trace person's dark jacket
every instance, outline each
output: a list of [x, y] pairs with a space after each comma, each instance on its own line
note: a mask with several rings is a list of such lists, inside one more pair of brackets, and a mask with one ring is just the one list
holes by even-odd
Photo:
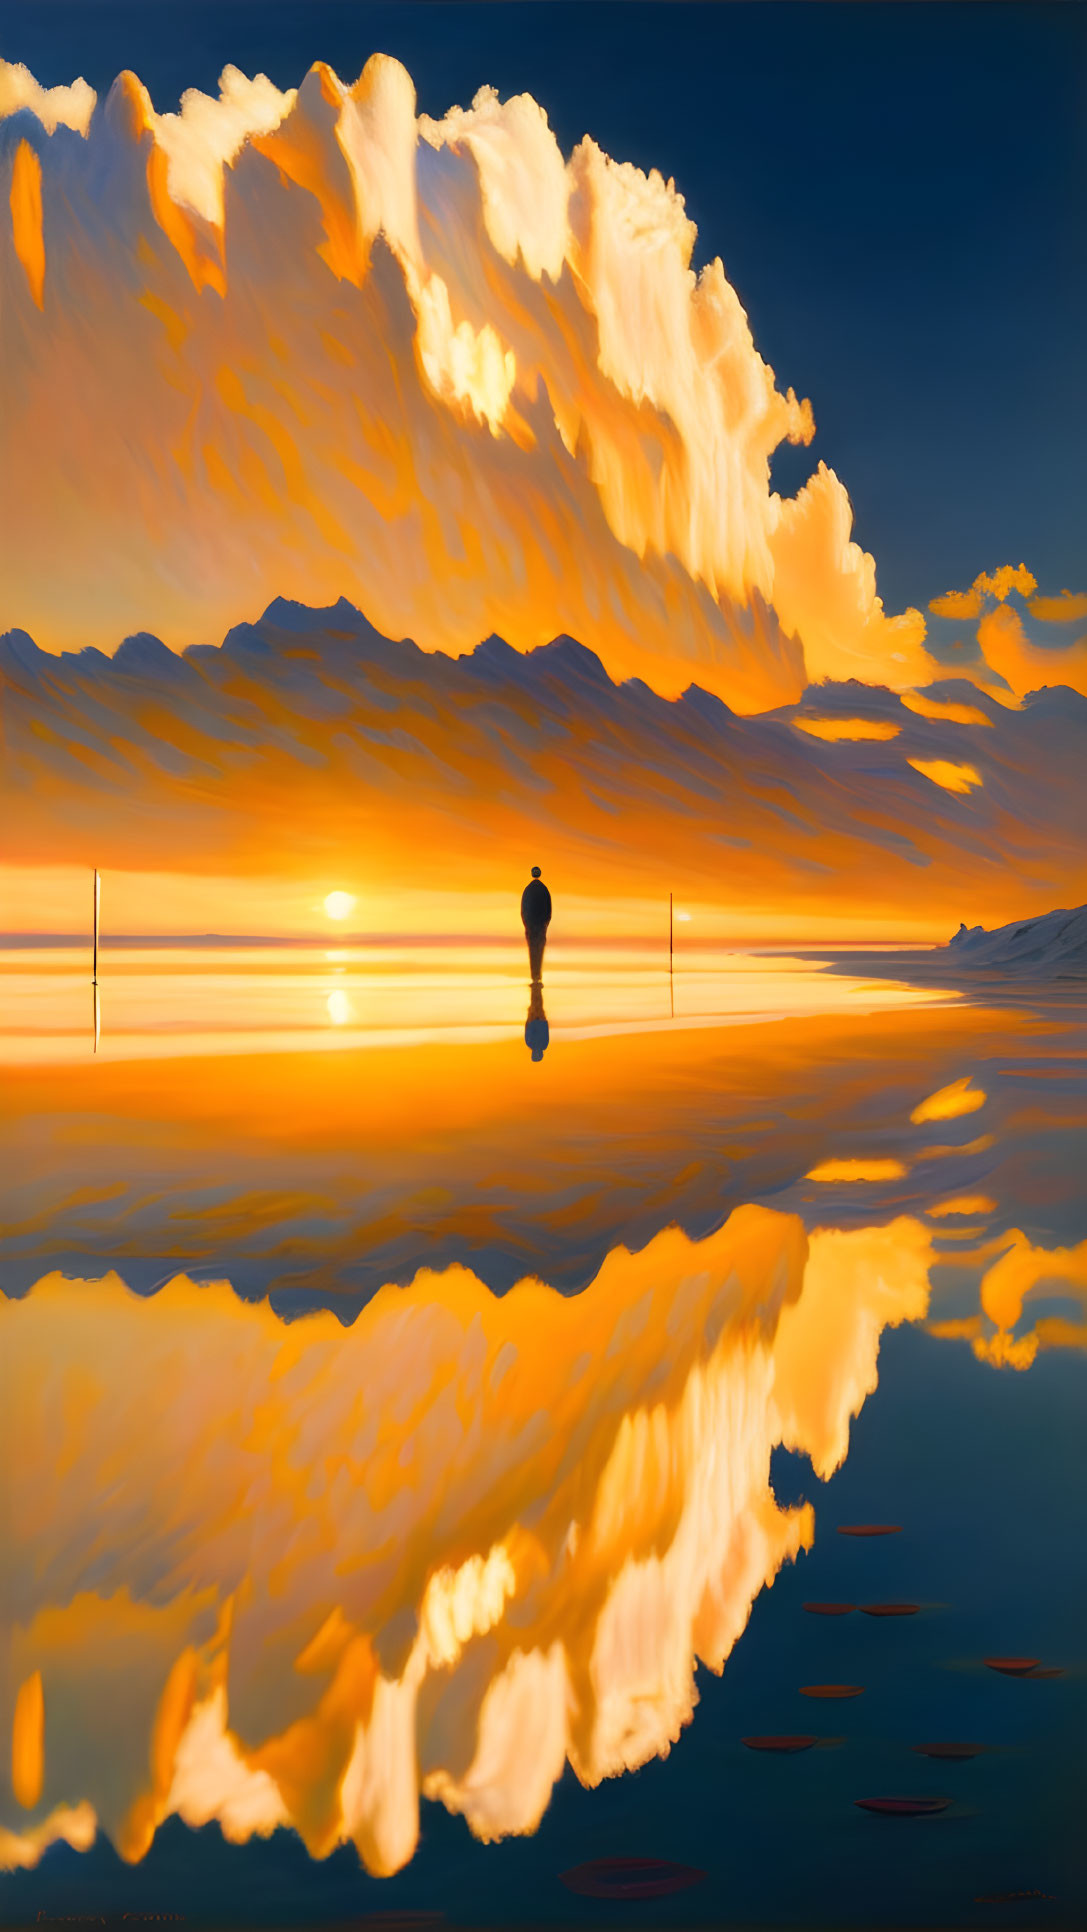
[[552, 912], [551, 895], [541, 879], [534, 879], [529, 882], [522, 895], [521, 906], [521, 915], [524, 927], [528, 931], [544, 929], [548, 925]]

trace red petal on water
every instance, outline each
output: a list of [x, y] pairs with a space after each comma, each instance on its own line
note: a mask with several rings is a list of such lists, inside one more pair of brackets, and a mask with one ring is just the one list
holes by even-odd
[[837, 1533], [844, 1535], [862, 1537], [880, 1536], [901, 1533], [901, 1525], [863, 1524], [859, 1525], [839, 1526]]
[[583, 1864], [561, 1874], [561, 1882], [569, 1889], [583, 1896], [619, 1899], [652, 1898], [683, 1890], [701, 1882], [706, 1876], [704, 1871], [663, 1860], [630, 1857], [603, 1859]]
[[833, 1616], [840, 1616], [851, 1612], [857, 1607], [851, 1603], [835, 1603], [805, 1602], [802, 1606], [804, 1611], [815, 1614]]
[[800, 1694], [810, 1697], [821, 1698], [850, 1698], [862, 1693], [865, 1687], [848, 1685], [828, 1685], [801, 1686]]
[[952, 1801], [945, 1798], [873, 1798], [853, 1801], [857, 1807], [886, 1816], [920, 1816], [933, 1815], [946, 1809]]
[[863, 1614], [876, 1617], [907, 1616], [917, 1614], [921, 1606], [915, 1603], [884, 1603], [860, 1606]]
[[947, 1761], [970, 1760], [983, 1752], [988, 1748], [977, 1744], [953, 1742], [938, 1742], [911, 1747], [915, 1753]]
[[987, 1657], [983, 1661], [988, 1668], [1001, 1673], [1016, 1676], [1026, 1675], [1037, 1670], [1039, 1665], [1039, 1659], [1015, 1657]]

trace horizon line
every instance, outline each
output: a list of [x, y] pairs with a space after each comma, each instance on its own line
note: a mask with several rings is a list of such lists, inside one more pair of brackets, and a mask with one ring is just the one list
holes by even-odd
[[[496, 946], [520, 949], [526, 943], [523, 933], [383, 932], [332, 934], [233, 934], [208, 932], [100, 935], [99, 948], [167, 947], [180, 945], [250, 947], [297, 947], [326, 951], [369, 946]], [[938, 940], [839, 939], [796, 936], [792, 939], [718, 935], [704, 937], [700, 945], [691, 933], [683, 950], [785, 950], [791, 947], [875, 951], [924, 951], [940, 945]], [[0, 949], [63, 948], [91, 947], [90, 932], [0, 931]], [[666, 950], [667, 940], [654, 931], [572, 936], [564, 943], [574, 949], [588, 946], [613, 949], [633, 944], [659, 943]]]

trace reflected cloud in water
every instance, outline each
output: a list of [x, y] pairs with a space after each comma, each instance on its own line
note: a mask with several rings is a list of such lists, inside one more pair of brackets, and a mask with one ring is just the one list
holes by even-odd
[[2, 1427], [15, 1557], [12, 1643], [4, 1725], [20, 1769], [0, 1844], [7, 1865], [34, 1864], [49, 1841], [85, 1842], [95, 1820], [128, 1860], [141, 1859], [165, 1818], [218, 1823], [232, 1841], [291, 1825], [318, 1858], [349, 1839], [375, 1874], [401, 1869], [417, 1846], [420, 1795], [439, 1800], [484, 1840], [535, 1830], [567, 1761], [586, 1786], [666, 1754], [695, 1712], [697, 1662], [720, 1672], [745, 1627], [754, 1598], [816, 1535], [813, 1507], [780, 1508], [769, 1483], [772, 1449], [802, 1452], [825, 1479], [846, 1457], [851, 1420], [875, 1388], [883, 1329], [927, 1314], [933, 1236], [911, 1215], [878, 1227], [807, 1233], [798, 1215], [745, 1206], [703, 1242], [666, 1229], [637, 1254], [614, 1248], [585, 1292], [573, 1300], [530, 1278], [499, 1300], [460, 1266], [381, 1290], [347, 1330], [325, 1312], [288, 1324], [219, 1283], [198, 1286], [182, 1275], [146, 1301], [112, 1275], [94, 1282], [47, 1276], [22, 1300], [0, 1302], [7, 1399]]

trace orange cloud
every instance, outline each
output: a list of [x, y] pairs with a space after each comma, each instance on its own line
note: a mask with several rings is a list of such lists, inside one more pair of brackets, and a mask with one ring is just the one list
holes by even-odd
[[1027, 607], [1033, 617], [1044, 622], [1062, 623], [1087, 619], [1087, 594], [1070, 592], [1066, 588], [1057, 596], [1040, 596], [1032, 598]]
[[[777, 386], [719, 261], [694, 270], [695, 230], [673, 185], [608, 157], [588, 138], [564, 158], [539, 106], [526, 95], [502, 103], [491, 88], [439, 121], [417, 114], [411, 79], [397, 62], [376, 55], [350, 88], [319, 64], [296, 92], [225, 68], [215, 100], [190, 89], [177, 114], [159, 115], [135, 75], [123, 75], [102, 107], [78, 87], [47, 95], [23, 70], [0, 66], [0, 112], [28, 106], [43, 120], [45, 298], [26, 179], [15, 181], [25, 285], [12, 291], [22, 348], [3, 370], [4, 461], [21, 479], [8, 513], [9, 612], [49, 648], [114, 645], [125, 633], [151, 629], [175, 649], [223, 631], [279, 594], [314, 604], [353, 599], [388, 634], [457, 655], [496, 631], [522, 651], [565, 631], [597, 651], [611, 672], [676, 696], [694, 680], [746, 713], [797, 700], [807, 680], [850, 675], [907, 688], [931, 675], [920, 612], [888, 617], [877, 594], [874, 561], [853, 542], [847, 491], [824, 465], [793, 500], [770, 490], [770, 457], [782, 441], [811, 441], [811, 405]], [[76, 147], [48, 137], [59, 123], [81, 127]], [[66, 527], [65, 571], [56, 571], [57, 518]]]
[[900, 694], [900, 702], [914, 714], [935, 721], [991, 727], [994, 721], [976, 707], [950, 701], [937, 700], [915, 691]]
[[38, 157], [27, 141], [23, 139], [16, 150], [12, 171], [10, 202], [14, 249], [23, 269], [31, 296], [37, 307], [42, 309], [45, 272], [42, 211], [41, 167]]
[[963, 1195], [932, 1206], [927, 1211], [932, 1218], [939, 1218], [953, 1216], [988, 1215], [995, 1211], [996, 1203], [987, 1195]]
[[813, 737], [829, 742], [890, 741], [900, 734], [901, 726], [888, 721], [855, 719], [818, 719], [796, 718], [792, 721], [795, 728]]
[[818, 1182], [831, 1183], [850, 1181], [871, 1182], [904, 1177], [908, 1169], [896, 1158], [847, 1157], [827, 1159], [809, 1171], [805, 1178]]
[[980, 1109], [986, 1102], [987, 1096], [985, 1091], [971, 1087], [971, 1076], [964, 1076], [929, 1096], [915, 1107], [910, 1115], [911, 1124], [919, 1124], [962, 1117]]
[[1046, 685], [1061, 684], [1087, 696], [1087, 635], [1062, 648], [1049, 648], [1034, 644], [1027, 635], [1018, 612], [1004, 604], [982, 616], [978, 626], [977, 637], [985, 662], [1011, 689], [1017, 698], [1022, 699], [1028, 692]]
[[1087, 1241], [1072, 1249], [1045, 1249], [1034, 1245], [1019, 1229], [1010, 1230], [1010, 1245], [986, 1273], [981, 1282], [980, 1299], [983, 1312], [994, 1325], [995, 1333], [987, 1335], [979, 1331], [973, 1336], [974, 1354], [993, 1365], [1025, 1369], [1032, 1364], [1041, 1348], [1086, 1345], [1087, 1328], [1058, 1317], [1044, 1317], [1027, 1333], [1017, 1336], [1012, 1332], [1021, 1318], [1027, 1297], [1044, 1283], [1056, 1291], [1075, 1295], [1087, 1303]]
[[960, 794], [968, 794], [984, 782], [974, 766], [938, 759], [930, 760], [911, 758], [906, 762], [922, 775], [949, 792]]
[[[1001, 703], [1008, 704], [1007, 689], [1019, 701], [1031, 691], [1053, 684], [1066, 685], [1087, 696], [1087, 637], [1057, 648], [1037, 645], [1028, 635], [1019, 612], [1006, 601], [1013, 589], [1028, 601], [1030, 616], [1044, 623], [1069, 623], [1087, 617], [1087, 595], [1063, 591], [1058, 597], [1034, 596], [1037, 586], [1034, 575], [1022, 564], [1003, 566], [991, 574], [981, 573], [968, 592], [951, 592], [930, 602], [930, 609], [938, 616], [963, 620], [979, 619], [976, 634], [983, 665], [958, 664], [955, 674], [969, 678]], [[959, 722], [988, 722], [977, 712], [957, 718]], [[938, 714], [929, 708], [921, 714], [934, 717]], [[915, 699], [910, 708], [921, 710]], [[996, 683], [987, 675], [995, 672]]]
[[929, 609], [936, 615], [952, 619], [967, 620], [979, 616], [987, 599], [992, 598], [1002, 603], [1014, 588], [1024, 596], [1030, 596], [1037, 588], [1036, 579], [1024, 564], [1000, 566], [993, 574], [980, 573], [969, 590], [965, 592], [952, 591], [929, 601]]

